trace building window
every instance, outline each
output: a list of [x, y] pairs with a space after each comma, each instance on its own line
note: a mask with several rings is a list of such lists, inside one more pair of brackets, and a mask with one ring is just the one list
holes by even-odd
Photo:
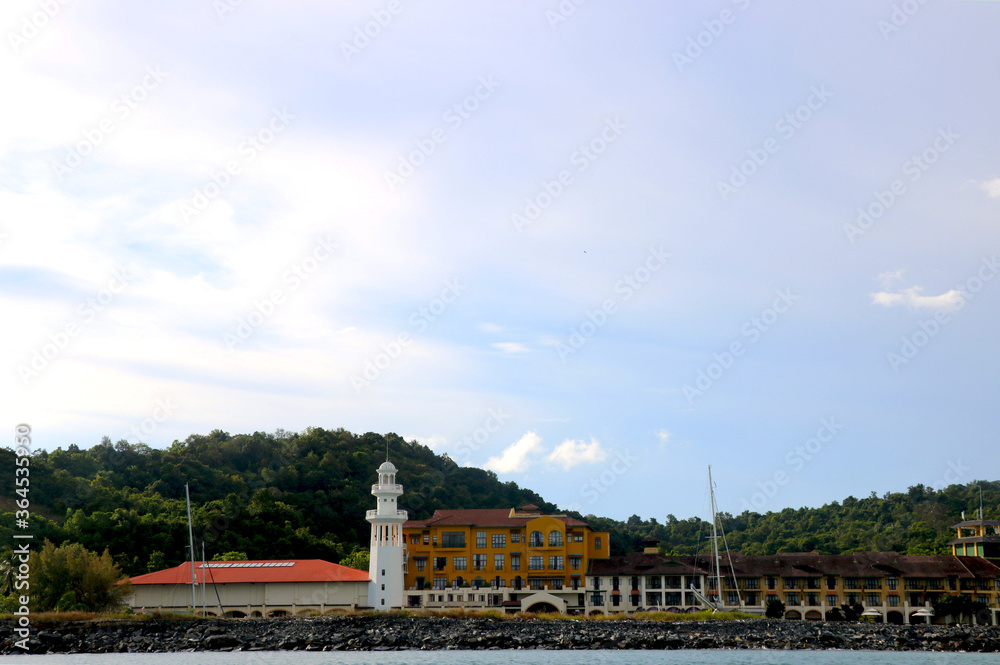
[[425, 569], [426, 559], [422, 558], [418, 558], [414, 560], [417, 571], [422, 571]]
[[789, 589], [794, 589], [798, 588], [798, 580], [795, 578], [787, 578], [787, 576], [784, 580], [784, 588]]
[[776, 587], [776, 578], [772, 576], [768, 576], [766, 579], [767, 588], [770, 590], [774, 590]]
[[465, 548], [465, 532], [443, 532], [442, 535], [441, 547], [446, 548]]
[[434, 557], [434, 571], [444, 571], [447, 565], [447, 557]]
[[839, 599], [837, 595], [833, 594], [826, 595], [826, 604], [832, 607], [836, 607], [839, 603]]
[[433, 583], [433, 588], [436, 590], [445, 590], [447, 583], [447, 579], [444, 577], [435, 577]]
[[881, 589], [881, 578], [865, 578], [865, 589]]
[[495, 548], [502, 548], [506, 547], [506, 534], [492, 534], [492, 546]]
[[563, 533], [557, 530], [554, 530], [549, 533], [548, 540], [548, 545], [551, 547], [561, 546], [564, 544]]
[[385, 576], [386, 572], [385, 574], [385, 569], [382, 569], [381, 571], [381, 575], [384, 576]]
[[872, 593], [867, 594], [865, 604], [870, 607], [881, 604], [881, 602], [879, 594]]
[[467, 558], [463, 556], [464, 557], [453, 557], [453, 568], [456, 570], [467, 570]]
[[511, 533], [511, 543], [520, 543], [521, 541], [521, 535], [519, 531], [514, 531], [512, 532]]
[[759, 578], [745, 578], [744, 583], [744, 588], [749, 589], [759, 589]]
[[600, 550], [602, 549], [602, 544], [601, 537], [597, 536], [599, 537], [595, 537], [594, 542], [595, 540], [595, 546], [594, 544], [595, 549]]
[[858, 582], [858, 578], [849, 577], [845, 579], [845, 585], [846, 589], [857, 589], [859, 585]]
[[409, 543], [414, 545], [419, 544], [419, 536], [417, 535], [410, 535], [409, 539]]
[[592, 594], [591, 599], [591, 605], [604, 605], [603, 594], [599, 592]]
[[563, 578], [555, 578], [550, 580], [549, 581], [549, 585], [552, 590], [563, 590]]
[[787, 593], [786, 596], [786, 606], [795, 606], [799, 605], [799, 597], [797, 593]]
[[836, 577], [832, 576], [828, 576], [827, 579], [827, 588], [830, 589], [836, 589], [837, 580]]
[[475, 570], [480, 571], [485, 570], [487, 563], [487, 554], [473, 554], [473, 562]]
[[530, 533], [529, 546], [532, 547], [544, 547], [543, 535], [541, 531], [534, 531]]
[[549, 556], [549, 570], [562, 570], [564, 567], [564, 556]]
[[732, 605], [737, 605], [739, 602], [739, 596], [737, 592], [727, 592], [727, 604]]
[[634, 594], [630, 595], [630, 604], [633, 606], [638, 606], [640, 600], [640, 596], [637, 594]]
[[807, 593], [806, 596], [806, 604], [810, 606], [814, 606], [819, 605], [818, 594], [812, 593]]
[[573, 538], [573, 542], [580, 542], [580, 543], [584, 542], [584, 537], [583, 533], [574, 533]]
[[521, 566], [521, 559], [520, 555], [511, 555], [511, 570], [520, 570]]
[[504, 569], [504, 564], [505, 554], [499, 553], [494, 555], [494, 570], [500, 571]]
[[476, 536], [476, 548], [487, 548], [487, 531], [477, 531]]
[[892, 594], [887, 596], [888, 605], [891, 607], [898, 607], [899, 603], [899, 595]]
[[582, 561], [581, 557], [577, 556], [572, 556], [569, 558], [571, 567], [575, 570], [579, 570]]
[[540, 556], [530, 556], [529, 559], [529, 570], [544, 570], [544, 557]]
[[620, 606], [621, 595], [615, 595], [613, 596], [612, 597], [612, 604], [615, 608], [616, 607]]
[[778, 601], [778, 596], [775, 594], [767, 594], [766, 597], [766, 602], [770, 603]]
[[859, 600], [859, 595], [856, 593], [847, 593], [847, 604], [852, 605], [858, 604]]
[[655, 576], [648, 576], [646, 579], [646, 589], [662, 589], [662, 577], [658, 575]]

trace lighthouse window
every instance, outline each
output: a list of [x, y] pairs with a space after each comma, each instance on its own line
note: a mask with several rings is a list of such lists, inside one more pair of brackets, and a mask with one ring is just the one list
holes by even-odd
[[384, 591], [385, 589], [385, 584], [381, 584], [381, 590]]
[[384, 576], [385, 576], [386, 572], [385, 574], [385, 569], [382, 569], [381, 571], [381, 575]]
[[381, 605], [384, 605], [385, 603], [385, 599], [381, 599]]

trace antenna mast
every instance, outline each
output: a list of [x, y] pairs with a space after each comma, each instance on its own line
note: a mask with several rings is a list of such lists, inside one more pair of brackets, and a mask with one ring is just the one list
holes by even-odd
[[714, 491], [714, 485], [711, 474], [711, 466], [709, 465], [708, 469], [710, 493], [710, 501], [712, 516], [712, 528], [713, 556], [713, 562], [715, 573], [716, 587], [718, 602], [721, 607], [721, 596], [722, 592], [721, 577], [721, 560], [718, 547], [717, 520], [717, 509]]
[[197, 578], [195, 570], [195, 553], [193, 535], [189, 489], [187, 482], [185, 485], [187, 512], [188, 519], [191, 569], [192, 609], [192, 614], [195, 614], [197, 607], [196, 590], [197, 582]]

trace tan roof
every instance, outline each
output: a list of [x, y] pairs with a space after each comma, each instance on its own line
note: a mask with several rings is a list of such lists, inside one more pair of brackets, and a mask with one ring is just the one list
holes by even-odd
[[[724, 574], [731, 574], [730, 564], [737, 577], [818, 577], [829, 575], [844, 577], [876, 577], [895, 576], [907, 578], [942, 578], [952, 576], [960, 578], [1000, 578], [1000, 567], [982, 558], [950, 555], [930, 556], [903, 555], [893, 552], [865, 552], [846, 555], [825, 555], [813, 553], [784, 553], [772, 555], [721, 555]], [[712, 574], [711, 555], [689, 556], [668, 556], [660, 554], [629, 553], [623, 557], [590, 560], [588, 568], [588, 575], [645, 575]]]
[[[537, 517], [511, 517], [511, 509], [458, 509], [436, 510], [432, 516], [425, 520], [409, 520], [403, 524], [403, 528], [420, 528], [434, 526], [468, 526], [491, 527], [523, 527], [530, 521]], [[563, 515], [549, 516], [562, 521], [568, 526], [588, 526], [585, 522]]]

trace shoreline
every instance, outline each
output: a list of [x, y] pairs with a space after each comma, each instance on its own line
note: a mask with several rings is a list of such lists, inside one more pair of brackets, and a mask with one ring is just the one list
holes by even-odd
[[33, 626], [27, 653], [14, 645], [13, 622], [0, 623], [0, 654], [29, 653], [147, 653], [154, 652], [294, 650], [333, 651], [484, 649], [617, 649], [636, 650], [695, 649], [831, 649], [879, 651], [1000, 652], [1000, 626], [904, 626], [843, 622], [833, 623], [759, 619], [676, 622], [630, 620], [580, 621], [565, 619], [515, 619], [357, 616], [273, 619], [161, 619], [53, 622]]

